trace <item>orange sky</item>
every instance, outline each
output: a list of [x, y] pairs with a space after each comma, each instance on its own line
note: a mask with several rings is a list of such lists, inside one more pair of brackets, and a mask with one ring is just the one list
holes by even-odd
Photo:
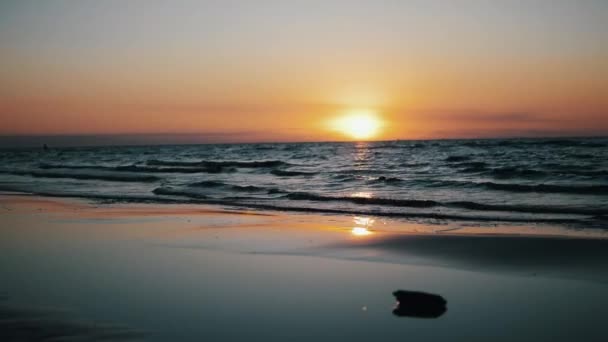
[[465, 1], [459, 7], [434, 2], [389, 2], [380, 6], [369, 2], [264, 2], [256, 5], [238, 1], [212, 6], [194, 2], [106, 2], [100, 3], [55, 1], [47, 3], [17, 1], [4, 3], [0, 9], [1, 80], [0, 85], [0, 135], [113, 134], [181, 133], [215, 137], [222, 141], [276, 141], [341, 140], [350, 138], [327, 128], [327, 121], [346, 112], [366, 109], [377, 113], [386, 124], [375, 139], [404, 139], [509, 136], [578, 135], [608, 135], [608, 46], [603, 43], [608, 27], [608, 6], [606, 2], [541, 1], [526, 5], [484, 1]]

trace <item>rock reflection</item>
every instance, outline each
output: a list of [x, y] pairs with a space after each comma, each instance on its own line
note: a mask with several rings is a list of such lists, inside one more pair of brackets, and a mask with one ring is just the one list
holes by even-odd
[[400, 317], [432, 318], [437, 318], [444, 314], [447, 310], [446, 306], [447, 302], [442, 296], [423, 292], [399, 290], [393, 292], [393, 294], [397, 300], [397, 306], [393, 309], [393, 314]]

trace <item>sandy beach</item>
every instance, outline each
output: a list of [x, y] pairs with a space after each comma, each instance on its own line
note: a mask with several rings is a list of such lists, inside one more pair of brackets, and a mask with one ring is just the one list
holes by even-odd
[[[241, 341], [245, 339], [275, 341], [343, 340], [360, 341], [416, 340], [503, 341], [604, 341], [603, 319], [608, 313], [608, 241], [602, 230], [579, 232], [547, 227], [493, 227], [492, 234], [480, 234], [478, 227], [430, 226], [343, 216], [291, 214], [195, 206], [100, 204], [86, 201], [7, 194], [0, 197], [0, 304], [0, 336], [3, 341], [49, 340]], [[395, 315], [396, 300], [392, 293], [398, 290], [415, 291], [440, 296], [446, 301], [445, 308], [433, 313], [436, 317], [416, 317], [417, 313], [431, 310], [425, 300], [410, 302], [405, 316]]]

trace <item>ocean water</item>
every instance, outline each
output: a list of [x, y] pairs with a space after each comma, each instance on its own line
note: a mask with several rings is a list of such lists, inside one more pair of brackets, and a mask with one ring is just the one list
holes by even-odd
[[383, 216], [428, 223], [456, 222], [466, 224], [553, 224], [579, 228], [608, 228], [608, 138], [571, 138], [565, 139], [509, 139], [477, 140], [400, 141], [345, 143], [286, 143], [102, 147], [0, 150], [0, 190], [24, 192], [55, 196], [83, 197], [108, 202], [205, 203], [251, 209]]

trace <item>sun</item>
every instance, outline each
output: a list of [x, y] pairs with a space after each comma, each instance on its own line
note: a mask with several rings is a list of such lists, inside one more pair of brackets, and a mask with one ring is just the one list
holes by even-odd
[[354, 139], [361, 140], [367, 140], [372, 138], [377, 135], [381, 126], [381, 122], [375, 112], [367, 110], [357, 110], [348, 112], [347, 114], [336, 119], [332, 122], [333, 129], [338, 131]]

